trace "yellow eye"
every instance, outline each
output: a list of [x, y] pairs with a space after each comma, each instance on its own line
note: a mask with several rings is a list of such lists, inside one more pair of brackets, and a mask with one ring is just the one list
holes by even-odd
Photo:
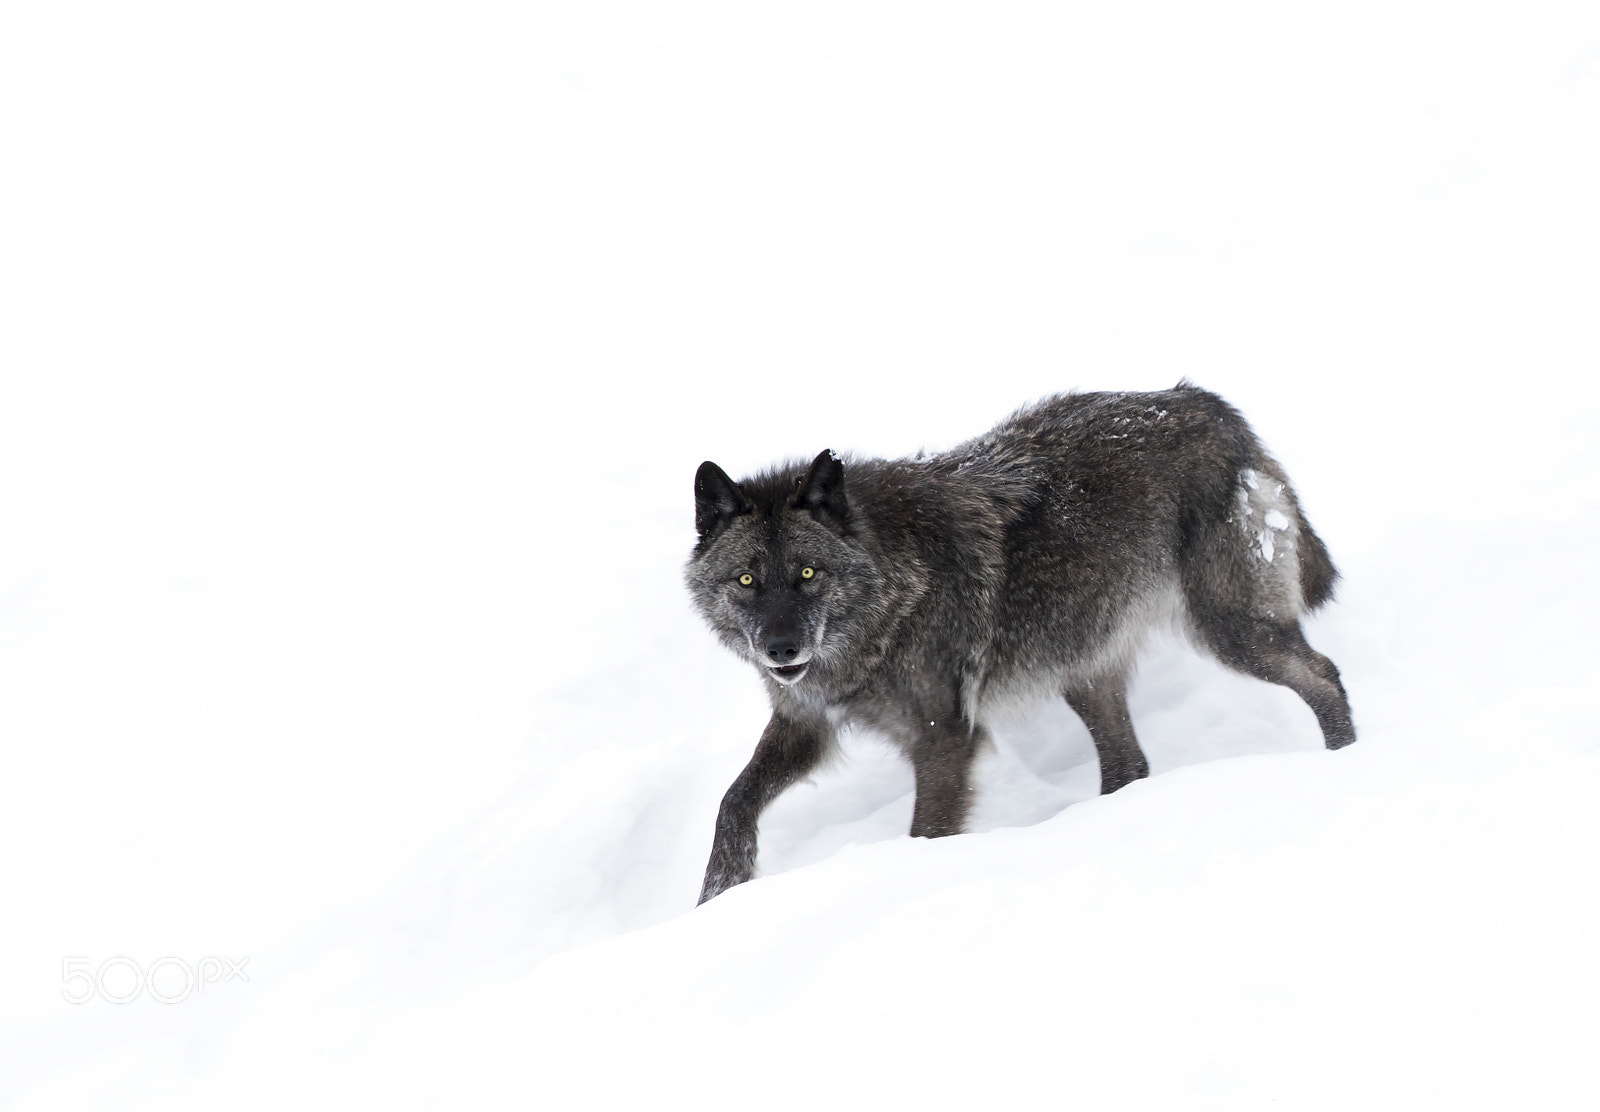
[[815, 573], [814, 568], [807, 566], [802, 569], [800, 574], [803, 579], [809, 579], [813, 577]]
[[753, 585], [753, 578], [749, 573], [739, 575], [738, 582], [742, 585], [747, 587]]

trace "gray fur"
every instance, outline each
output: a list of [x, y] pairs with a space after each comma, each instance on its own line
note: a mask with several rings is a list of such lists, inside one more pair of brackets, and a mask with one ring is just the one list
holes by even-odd
[[908, 755], [917, 781], [911, 835], [932, 837], [960, 832], [968, 808], [970, 763], [984, 742], [983, 711], [999, 702], [1046, 693], [1062, 695], [1090, 729], [1100, 759], [1103, 793], [1149, 773], [1127, 710], [1124, 682], [1149, 630], [1170, 623], [1229, 667], [1291, 688], [1312, 707], [1330, 750], [1355, 740], [1349, 706], [1335, 665], [1306, 644], [1298, 619], [1330, 598], [1337, 573], [1278, 465], [1264, 450], [1238, 412], [1217, 396], [1182, 382], [1162, 392], [1064, 394], [1022, 409], [985, 435], [938, 455], [907, 460], [841, 459], [826, 451], [809, 464], [786, 464], [737, 483], [708, 461], [695, 476], [697, 543], [685, 573], [696, 606], [727, 647], [759, 668], [773, 713], [751, 760], [723, 798], [700, 902], [752, 877], [761, 810], [830, 752], [838, 725], [853, 721], [887, 733]]

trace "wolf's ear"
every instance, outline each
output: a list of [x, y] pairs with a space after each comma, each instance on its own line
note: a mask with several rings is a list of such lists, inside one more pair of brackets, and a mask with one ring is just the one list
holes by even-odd
[[815, 458], [806, 476], [801, 482], [793, 503], [796, 507], [809, 510], [820, 520], [842, 530], [848, 519], [848, 507], [844, 486], [844, 470], [842, 462], [831, 450], [825, 450]]
[[702, 540], [707, 539], [732, 517], [750, 511], [753, 507], [736, 485], [721, 468], [711, 461], [705, 461], [698, 469], [695, 479], [695, 519], [697, 532]]

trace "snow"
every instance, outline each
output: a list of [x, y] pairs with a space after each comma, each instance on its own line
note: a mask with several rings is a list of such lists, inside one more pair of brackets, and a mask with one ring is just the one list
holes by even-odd
[[1270, 530], [1261, 530], [1257, 536], [1258, 548], [1262, 559], [1268, 563], [1272, 561], [1274, 553], [1274, 542]]
[[[1591, 1109], [1599, 1103], [1600, 772], [1593, 570], [1600, 562], [1593, 436], [1600, 294], [1600, 16], [1591, 5], [1348, 4], [1322, 11], [1233, 3], [657, 5], [87, 3], [0, 10], [0, 836], [0, 1102], [16, 1110], [679, 1106], [1168, 1109]], [[1156, 389], [1188, 376], [1244, 411], [1283, 465], [1346, 578], [1307, 636], [1344, 670], [1360, 740], [1328, 754], [1303, 703], [1163, 641], [1147, 653], [1129, 697], [1153, 777], [1102, 800], [1089, 737], [1063, 704], [1020, 709], [996, 725], [967, 836], [909, 840], [911, 773], [881, 738], [852, 733], [835, 763], [776, 802], [762, 823], [761, 878], [694, 909], [717, 804], [766, 720], [760, 684], [698, 625], [682, 589], [695, 466], [709, 457], [734, 474], [818, 452], [909, 455], [970, 440], [1019, 405], [1065, 387]], [[67, 1003], [64, 962], [244, 962], [178, 1003]]]

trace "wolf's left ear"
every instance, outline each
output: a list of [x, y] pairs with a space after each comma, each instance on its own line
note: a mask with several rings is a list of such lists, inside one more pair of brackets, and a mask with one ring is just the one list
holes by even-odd
[[706, 460], [698, 469], [694, 485], [696, 505], [695, 514], [696, 529], [701, 539], [705, 540], [719, 529], [729, 518], [750, 511], [753, 507], [737, 486], [717, 464]]
[[844, 486], [844, 469], [841, 460], [830, 450], [825, 450], [817, 456], [799, 487], [793, 503], [796, 507], [809, 510], [820, 520], [842, 530], [848, 519], [848, 506]]

